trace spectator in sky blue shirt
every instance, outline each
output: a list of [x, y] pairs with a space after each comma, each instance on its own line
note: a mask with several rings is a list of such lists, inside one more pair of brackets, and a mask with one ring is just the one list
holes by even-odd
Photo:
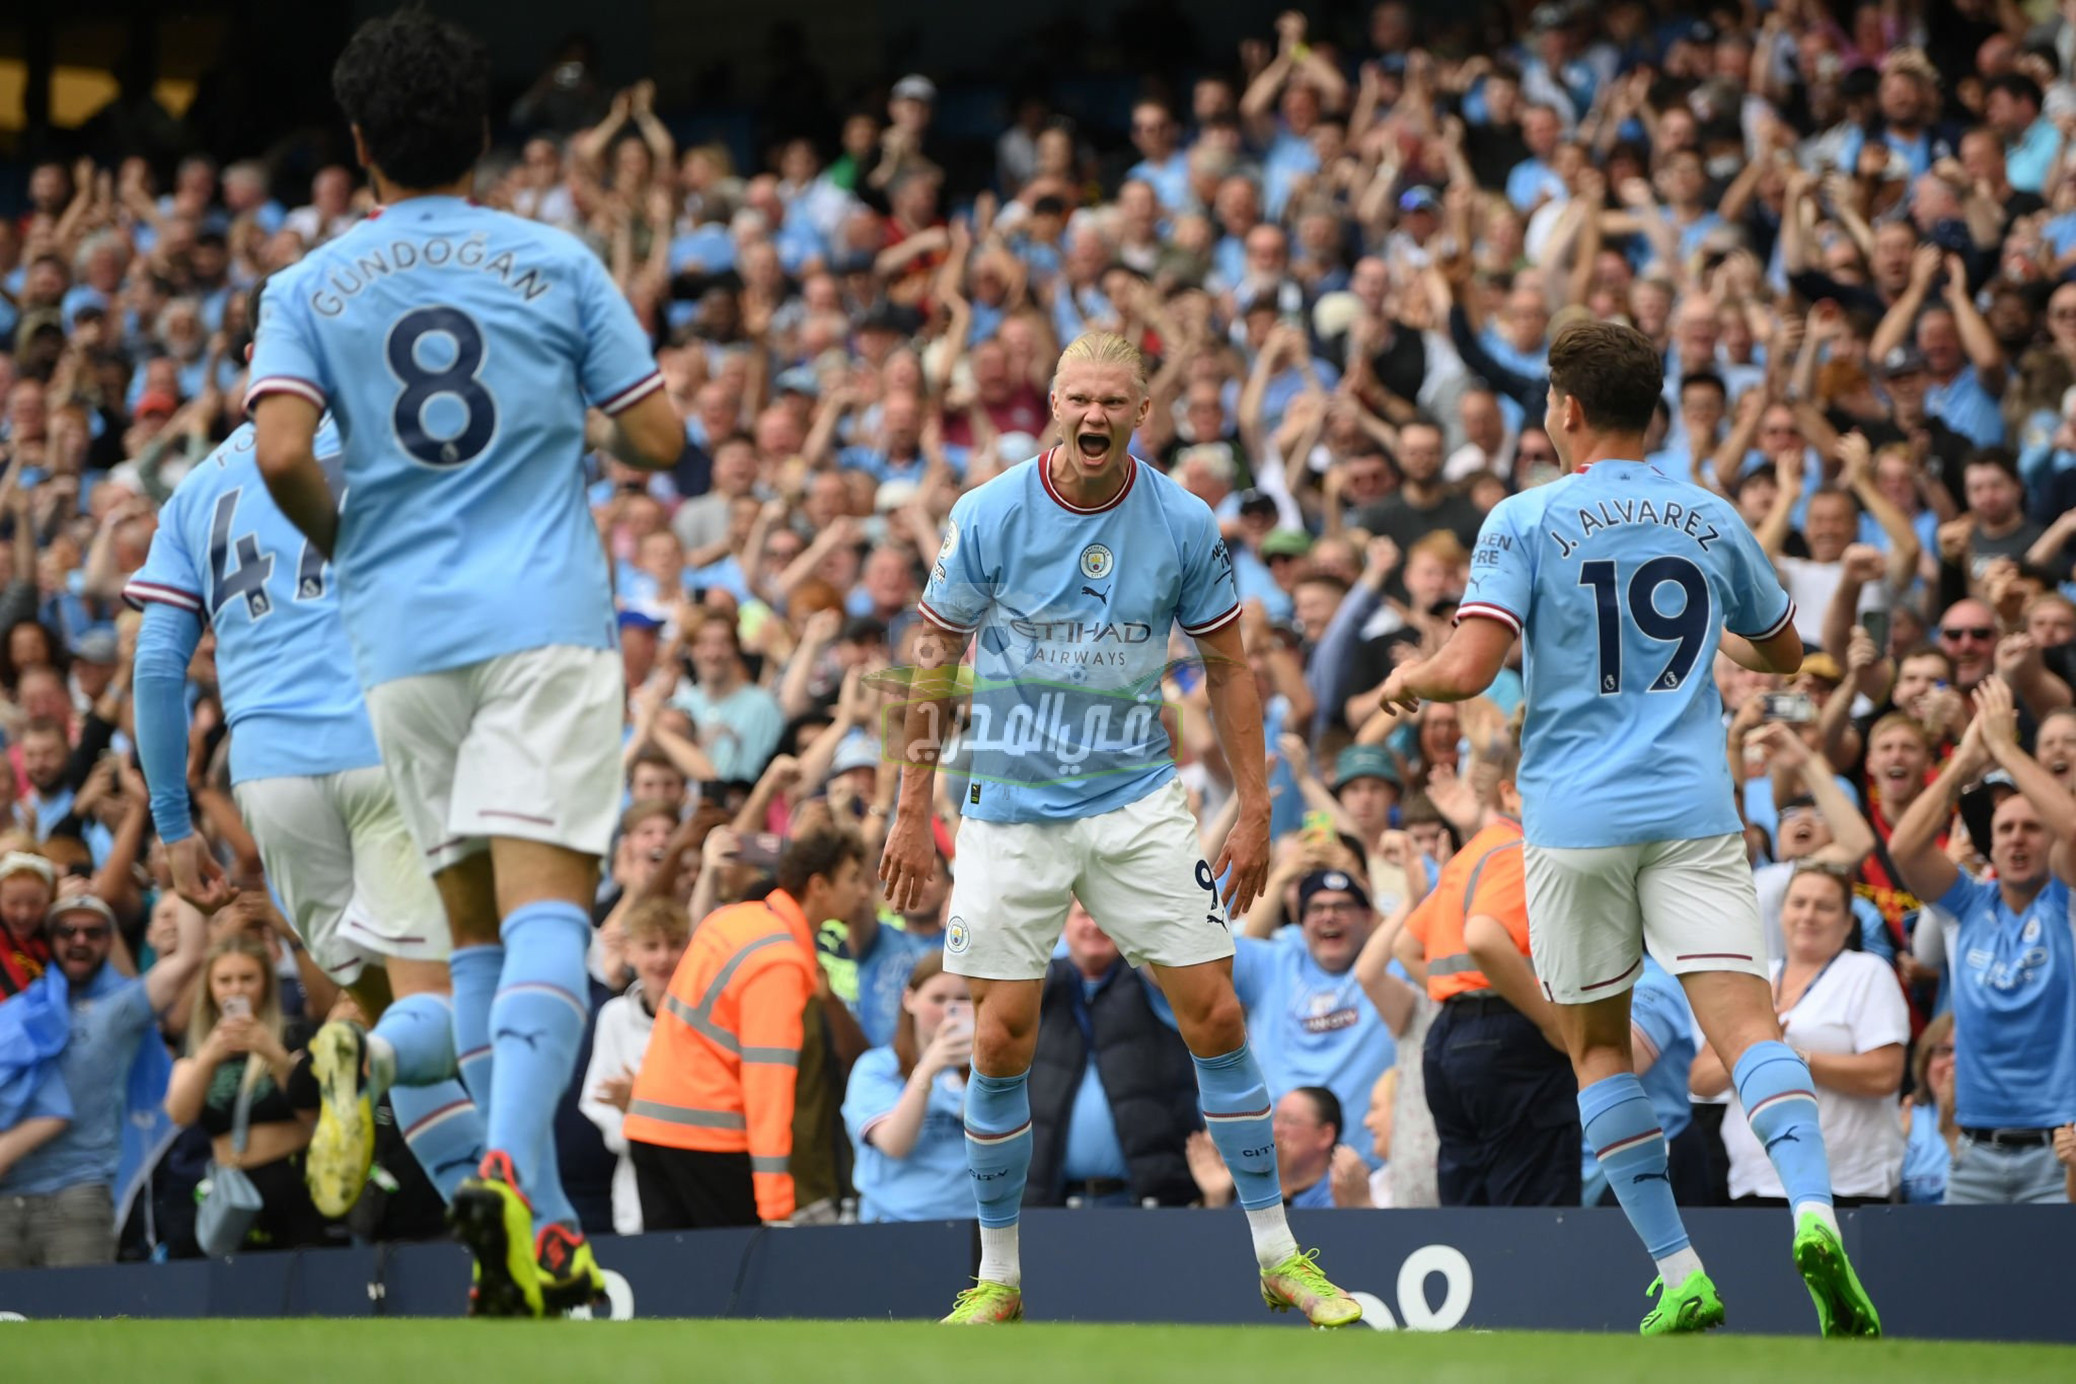
[[1356, 966], [1358, 957], [1376, 925], [1368, 894], [1359, 881], [1337, 870], [1319, 870], [1300, 881], [1297, 924], [1279, 929], [1271, 940], [1239, 937], [1234, 967], [1235, 987], [1248, 1015], [1250, 1039], [1262, 1065], [1271, 1094], [1280, 1096], [1303, 1086], [1323, 1086], [1335, 1093], [1349, 1122], [1360, 1124], [1378, 1077], [1396, 1063], [1396, 1039], [1410, 1017], [1415, 997], [1409, 986], [1389, 975], [1370, 975]]
[[853, 1066], [841, 1114], [855, 1149], [854, 1183], [860, 1195], [861, 1222], [969, 1219], [974, 1211], [963, 1120], [964, 1095], [973, 1041], [972, 1007], [966, 979], [943, 972], [940, 955], [933, 953], [916, 962], [901, 1000], [901, 1013], [891, 1045], [871, 1048]]
[[1966, 270], [1959, 257], [1926, 243], [1915, 252], [1908, 286], [1897, 298], [1870, 339], [1869, 356], [1884, 360], [1893, 349], [1913, 341], [1924, 361], [1927, 377], [1925, 411], [1979, 447], [2002, 445], [2005, 428], [1998, 401], [2004, 392], [2006, 365], [2003, 349], [1966, 289]]
[[[1976, 689], [1977, 716], [1934, 786], [1914, 802], [1891, 834], [1888, 851], [1907, 886], [1954, 926], [1949, 948], [1950, 998], [1959, 1036], [1953, 1089], [1959, 1140], [1945, 1195], [1948, 1204], [2066, 1202], [2067, 1181], [2053, 1149], [2054, 1129], [2076, 1121], [2076, 928], [2072, 928], [2069, 880], [2076, 841], [2076, 799], [2018, 745], [2018, 724], [2012, 694], [1999, 677], [1991, 676]], [[1961, 790], [1994, 764], [2016, 788], [1993, 808], [1990, 855], [1995, 879], [1969, 879], [1941, 850], [1935, 840]]]
[[1171, 213], [1185, 210], [1190, 202], [1187, 153], [1178, 146], [1179, 130], [1172, 112], [1162, 102], [1149, 100], [1135, 104], [1131, 116], [1131, 139], [1141, 158], [1126, 174], [1127, 179], [1142, 180], [1152, 186], [1163, 208]]

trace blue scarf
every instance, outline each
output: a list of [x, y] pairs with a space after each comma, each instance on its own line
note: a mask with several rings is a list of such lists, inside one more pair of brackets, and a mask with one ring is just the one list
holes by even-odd
[[54, 961], [36, 983], [0, 1004], [0, 1128], [13, 1128], [47, 1085], [51, 1088], [45, 1100], [51, 1114], [70, 1119], [73, 1107], [59, 1071], [59, 1059], [69, 1037], [68, 985]]

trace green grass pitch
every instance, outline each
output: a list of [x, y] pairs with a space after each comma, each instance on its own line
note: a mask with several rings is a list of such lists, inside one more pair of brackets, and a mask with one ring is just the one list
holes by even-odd
[[601, 1380], [614, 1384], [763, 1384], [1085, 1384], [1113, 1380], [1141, 1384], [1202, 1384], [1211, 1380], [1345, 1384], [1474, 1384], [1563, 1379], [1644, 1384], [1819, 1380], [1943, 1384], [1966, 1379], [2066, 1381], [2076, 1377], [2076, 1350], [2045, 1346], [1907, 1341], [1872, 1342], [1725, 1336], [1644, 1341], [1629, 1337], [1519, 1333], [1421, 1334], [1354, 1329], [1331, 1333], [1261, 1328], [1041, 1325], [955, 1331], [917, 1323], [696, 1321], [530, 1322], [311, 1320], [45, 1323], [0, 1325], [8, 1378], [43, 1383], [147, 1381], [151, 1384], [396, 1383], [458, 1379], [489, 1384]]

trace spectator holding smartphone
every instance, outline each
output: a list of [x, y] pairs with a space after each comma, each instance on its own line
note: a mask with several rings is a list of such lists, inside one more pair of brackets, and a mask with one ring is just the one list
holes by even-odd
[[860, 1219], [865, 1222], [965, 1219], [973, 1210], [962, 1114], [974, 1034], [974, 1017], [966, 979], [943, 971], [941, 956], [932, 952], [914, 964], [903, 997], [892, 1044], [868, 1050], [852, 1069], [842, 1114], [855, 1149], [854, 1182], [860, 1196]]
[[642, 1233], [643, 1224], [637, 1180], [622, 1128], [634, 1084], [647, 1048], [654, 1020], [689, 940], [690, 924], [685, 908], [668, 898], [648, 898], [632, 906], [622, 921], [625, 961], [636, 977], [625, 992], [607, 1001], [598, 1012], [590, 1062], [583, 1078], [580, 1110], [601, 1132], [607, 1149], [618, 1158], [612, 1185], [613, 1229], [623, 1235]]
[[[322, 1244], [336, 1237], [332, 1225], [316, 1210], [304, 1181], [302, 1155], [309, 1143], [321, 1100], [306, 1051], [291, 1043], [283, 1018], [279, 980], [265, 945], [241, 933], [224, 938], [209, 949], [188, 1032], [188, 1055], [175, 1063], [164, 1106], [169, 1117], [183, 1127], [200, 1123], [212, 1139], [212, 1158], [218, 1167], [241, 1169], [260, 1193], [263, 1205], [247, 1239], [248, 1247], [286, 1248]], [[232, 1130], [241, 1092], [249, 1102], [247, 1145], [236, 1148]]]

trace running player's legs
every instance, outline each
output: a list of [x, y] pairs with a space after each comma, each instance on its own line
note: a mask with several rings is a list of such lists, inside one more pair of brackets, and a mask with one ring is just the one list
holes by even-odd
[[1814, 1082], [1804, 1058], [1783, 1042], [1767, 971], [1755, 889], [1739, 835], [1660, 844], [1641, 882], [1651, 949], [1681, 981], [1706, 1037], [1731, 1074], [1743, 1112], [1779, 1175], [1797, 1227], [1796, 1254], [1827, 1334], [1878, 1334], [1878, 1320], [1837, 1244], [1827, 1152], [1819, 1121]]
[[618, 803], [624, 688], [621, 660], [612, 650], [548, 647], [502, 656], [464, 670], [472, 710], [466, 735], [459, 741], [447, 829], [455, 838], [487, 838], [503, 956], [489, 1018], [493, 1055], [487, 1141], [494, 1154], [504, 1154], [533, 1208], [544, 1286], [553, 1294], [558, 1282], [592, 1283], [598, 1275], [560, 1182], [552, 1130], [556, 1107], [569, 1084], [589, 1015], [587, 961], [600, 858], [610, 841]]
[[1659, 1269], [1666, 1291], [1643, 1329], [1698, 1330], [1721, 1320], [1721, 1309], [1703, 1275], [1670, 1188], [1667, 1140], [1655, 1112], [1636, 1075], [1631, 1037], [1630, 992], [1643, 966], [1644, 920], [1637, 876], [1652, 847], [1634, 845], [1570, 849], [1526, 847], [1524, 866], [1532, 958], [1537, 976], [1556, 1005], [1556, 1021], [1575, 1068], [1582, 1129], [1632, 1225]]

